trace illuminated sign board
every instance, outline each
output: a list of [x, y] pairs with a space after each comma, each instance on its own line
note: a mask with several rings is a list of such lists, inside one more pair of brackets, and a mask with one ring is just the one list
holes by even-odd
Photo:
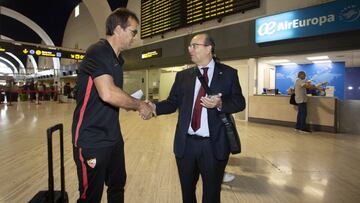
[[141, 0], [141, 38], [145, 38], [149, 37], [172, 30], [188, 26], [197, 23], [201, 23], [209, 20], [223, 17], [232, 14], [260, 7], [260, 0], [213, 0], [209, 1], [193, 0], [162, 0], [158, 1], [150, 0]]
[[77, 60], [82, 60], [85, 56], [85, 52], [80, 52], [70, 51], [63, 49], [54, 47], [44, 48], [26, 44], [16, 43], [15, 44], [10, 42], [0, 41], [0, 51], [5, 51], [5, 50], [14, 54], [19, 54], [32, 55], [44, 57], [50, 57], [65, 58]]
[[85, 54], [83, 53], [77, 53], [66, 51], [56, 50], [44, 49], [40, 48], [32, 49], [25, 48], [21, 51], [25, 54], [28, 55], [34, 55], [46, 57], [51, 57], [64, 58], [68, 58], [72, 59], [81, 60], [84, 58]]
[[160, 48], [158, 49], [157, 49], [149, 51], [142, 53], [141, 57], [142, 59], [157, 58], [162, 56], [162, 49]]
[[85, 55], [83, 54], [75, 54], [71, 53], [70, 56], [71, 59], [82, 60], [83, 59]]
[[256, 37], [256, 43], [260, 43], [274, 41], [306, 37], [353, 30], [360, 29], [360, 1], [356, 0], [337, 0], [337, 1], [297, 10], [287, 12], [275, 15], [260, 18], [256, 20]]

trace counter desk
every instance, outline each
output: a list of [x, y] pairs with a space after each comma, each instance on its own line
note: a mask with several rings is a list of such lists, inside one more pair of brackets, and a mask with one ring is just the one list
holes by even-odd
[[[249, 121], [253, 122], [257, 122], [271, 124], [295, 127], [296, 120], [297, 116], [297, 106], [289, 104], [290, 96], [284, 95], [254, 95], [249, 97], [249, 110], [248, 117]], [[333, 132], [337, 132], [337, 114], [336, 116], [337, 108], [337, 99], [334, 97], [308, 96], [307, 109], [307, 122], [311, 130]]]

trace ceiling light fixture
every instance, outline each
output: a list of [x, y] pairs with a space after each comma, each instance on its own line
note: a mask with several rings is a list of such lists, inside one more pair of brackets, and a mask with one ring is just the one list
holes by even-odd
[[286, 63], [291, 61], [287, 59], [279, 59], [277, 60], [270, 60], [270, 62], [274, 64], [279, 63]]
[[290, 63], [285, 63], [277, 64], [280, 66], [296, 66], [299, 64], [292, 62], [288, 62]]
[[318, 60], [325, 60], [329, 59], [329, 57], [324, 55], [325, 56], [318, 56], [310, 57], [306, 57], [307, 59], [311, 61]]
[[79, 17], [80, 11], [79, 6], [78, 4], [75, 8], [75, 19], [78, 15]]
[[322, 60], [318, 61], [311, 61], [316, 64], [325, 63], [332, 63], [332, 61], [330, 60]]

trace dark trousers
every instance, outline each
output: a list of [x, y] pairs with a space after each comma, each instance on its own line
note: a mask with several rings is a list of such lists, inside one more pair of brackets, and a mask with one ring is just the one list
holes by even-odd
[[307, 109], [307, 103], [299, 103], [298, 106], [298, 111], [297, 118], [296, 129], [302, 130], [306, 130], [307, 129], [306, 126]]
[[76, 203], [100, 203], [103, 191], [104, 183], [108, 186], [107, 193], [107, 198], [109, 203], [124, 203], [124, 188], [126, 180], [125, 162], [124, 155], [124, 147], [122, 143], [119, 143], [113, 146], [101, 148], [81, 148], [73, 147], [73, 152], [74, 158], [77, 168], [77, 172], [78, 176], [80, 196]]
[[196, 203], [196, 197], [195, 193], [196, 189], [196, 185], [198, 181], [200, 174], [203, 182], [203, 190], [202, 203], [220, 203], [220, 196], [222, 180], [224, 172], [228, 159], [224, 160], [217, 160], [214, 155], [211, 143], [210, 138], [196, 138], [193, 136], [188, 136], [184, 156], [176, 159], [177, 163], [181, 186], [183, 202], [186, 203]]

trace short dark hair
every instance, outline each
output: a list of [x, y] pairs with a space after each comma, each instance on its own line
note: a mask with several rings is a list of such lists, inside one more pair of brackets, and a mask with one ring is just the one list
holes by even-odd
[[299, 79], [300, 75], [305, 75], [307, 74], [303, 71], [299, 71], [298, 73], [298, 77]]
[[213, 38], [207, 33], [201, 33], [205, 35], [205, 39], [204, 44], [209, 45], [212, 47], [211, 52], [214, 56], [215, 52], [215, 42]]
[[215, 51], [215, 42], [214, 38], [213, 38], [207, 33], [201, 33], [205, 35], [205, 39], [204, 44], [209, 45], [212, 47], [211, 50], [212, 56], [215, 62], [219, 63], [220, 61], [220, 59], [216, 56]]
[[110, 35], [109, 36], [113, 35], [113, 33], [117, 25], [118, 26], [119, 25], [122, 29], [126, 29], [128, 26], [128, 20], [129, 18], [133, 18], [138, 24], [139, 22], [139, 20], [135, 13], [125, 8], [119, 8], [115, 10], [107, 17], [106, 22], [106, 35]]

